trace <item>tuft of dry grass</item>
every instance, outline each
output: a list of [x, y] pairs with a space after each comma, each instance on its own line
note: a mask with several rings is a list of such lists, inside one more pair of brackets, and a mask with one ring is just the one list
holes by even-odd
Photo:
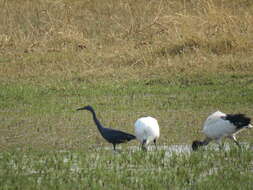
[[102, 2], [98, 0], [92, 1], [71, 0], [59, 1], [38, 1], [26, 0], [21, 2], [16, 0], [10, 1], [2, 0], [0, 4], [1, 11], [0, 16], [0, 77], [1, 81], [10, 80], [21, 80], [26, 81], [33, 76], [35, 83], [46, 77], [52, 77], [58, 80], [72, 79], [77, 77], [88, 78], [93, 81], [115, 80], [136, 79], [144, 79], [148, 76], [159, 75], [163, 78], [174, 78], [175, 74], [180, 73], [185, 74], [210, 71], [219, 73], [230, 72], [236, 67], [236, 71], [251, 73], [253, 69], [252, 63], [253, 39], [253, 4], [250, 0], [217, 1], [219, 0], [195, 1], [176, 0], [170, 1], [163, 0], [157, 1], [117, 1], [113, 0]]

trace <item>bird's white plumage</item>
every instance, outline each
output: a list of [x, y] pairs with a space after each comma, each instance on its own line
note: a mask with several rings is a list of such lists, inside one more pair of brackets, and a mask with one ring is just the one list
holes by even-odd
[[231, 123], [231, 122], [222, 118], [226, 116], [226, 114], [219, 111], [216, 111], [207, 118], [204, 124], [203, 129], [203, 133], [208, 137], [212, 139], [219, 139], [226, 136], [229, 136], [236, 132], [236, 126]]
[[160, 135], [160, 131], [158, 123], [156, 119], [152, 117], [148, 116], [149, 117], [142, 117], [138, 119], [135, 123], [135, 135], [138, 141], [140, 141], [142, 144], [144, 140], [146, 140], [146, 144], [148, 144], [156, 139], [158, 139]]
[[198, 147], [208, 145], [210, 141], [214, 140], [219, 144], [221, 149], [221, 140], [223, 137], [227, 137], [233, 140], [236, 144], [236, 145], [240, 147], [240, 145], [237, 140], [235, 135], [239, 132], [246, 128], [251, 128], [253, 127], [250, 123], [251, 119], [243, 114], [226, 114], [219, 111], [216, 111], [208, 117], [204, 123], [202, 132], [206, 135], [206, 138], [202, 141], [195, 140], [192, 144], [192, 148], [194, 151], [198, 149]]

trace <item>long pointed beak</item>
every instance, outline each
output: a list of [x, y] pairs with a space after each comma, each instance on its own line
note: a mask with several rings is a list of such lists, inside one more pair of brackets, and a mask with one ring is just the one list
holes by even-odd
[[76, 111], [83, 110], [85, 109], [83, 108], [80, 108], [76, 109]]

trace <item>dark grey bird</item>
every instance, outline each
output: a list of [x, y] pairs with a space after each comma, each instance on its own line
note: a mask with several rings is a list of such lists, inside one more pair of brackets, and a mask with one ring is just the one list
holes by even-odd
[[127, 132], [122, 132], [122, 131], [109, 128], [107, 128], [103, 127], [103, 126], [97, 118], [96, 114], [93, 108], [91, 108], [93, 107], [88, 105], [81, 108], [78, 108], [77, 111], [82, 110], [87, 110], [91, 112], [93, 117], [93, 119], [100, 133], [104, 139], [113, 145], [114, 152], [116, 149], [116, 145], [122, 143], [126, 143], [124, 142], [130, 141], [137, 138], [134, 135], [126, 133]]
[[223, 137], [227, 137], [231, 139], [240, 147], [240, 145], [237, 140], [235, 135], [241, 131], [246, 128], [252, 128], [252, 125], [250, 124], [251, 120], [248, 116], [247, 118], [244, 114], [226, 114], [219, 111], [216, 111], [207, 118], [204, 124], [202, 132], [206, 135], [206, 136], [205, 140], [201, 141], [197, 141], [197, 140], [193, 141], [192, 146], [193, 151], [197, 150], [200, 146], [203, 146], [208, 145], [210, 141], [215, 140], [220, 146], [221, 148], [221, 140]]

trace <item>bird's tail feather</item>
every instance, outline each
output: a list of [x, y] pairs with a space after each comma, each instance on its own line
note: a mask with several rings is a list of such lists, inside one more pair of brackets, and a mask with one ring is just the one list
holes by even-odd
[[127, 136], [127, 140], [130, 141], [135, 139], [137, 138], [133, 135], [129, 134]]
[[225, 119], [230, 121], [232, 123], [238, 128], [236, 129], [242, 129], [240, 128], [246, 127], [250, 125], [251, 120], [250, 118], [245, 116], [244, 114], [228, 114], [225, 118]]

